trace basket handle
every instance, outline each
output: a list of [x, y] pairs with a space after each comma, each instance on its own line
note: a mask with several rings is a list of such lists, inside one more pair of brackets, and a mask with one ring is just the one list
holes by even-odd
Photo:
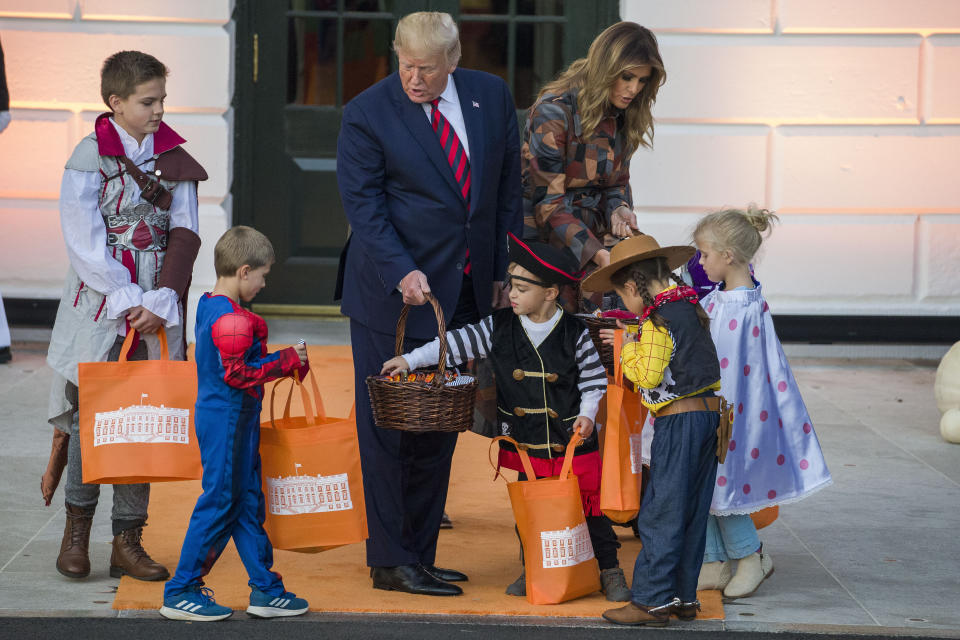
[[[425, 297], [433, 307], [437, 321], [440, 344], [438, 374], [434, 379], [433, 383], [437, 386], [444, 384], [447, 355], [447, 343], [445, 322], [443, 312], [438, 301], [432, 293], [426, 293]], [[397, 322], [395, 356], [402, 356], [406, 324], [411, 305], [405, 303]]]

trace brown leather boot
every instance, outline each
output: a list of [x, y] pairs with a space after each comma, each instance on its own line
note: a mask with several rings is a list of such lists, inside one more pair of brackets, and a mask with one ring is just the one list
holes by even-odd
[[56, 563], [57, 571], [68, 578], [83, 578], [89, 575], [90, 571], [89, 548], [89, 540], [94, 510], [66, 504], [66, 522], [60, 551]]
[[701, 604], [698, 599], [690, 602], [682, 602], [674, 607], [672, 614], [682, 621], [691, 621], [697, 618], [697, 612], [701, 611]]
[[161, 581], [169, 579], [169, 572], [165, 567], [153, 561], [142, 546], [142, 527], [135, 527], [124, 531], [114, 537], [111, 559], [110, 573], [111, 577], [118, 578], [124, 575], [128, 575], [133, 578], [146, 581]]
[[680, 602], [678, 598], [668, 604], [656, 607], [648, 607], [644, 605], [639, 605], [631, 602], [620, 608], [607, 610], [601, 615], [607, 620], [616, 624], [640, 626], [663, 627], [669, 623], [671, 610]]

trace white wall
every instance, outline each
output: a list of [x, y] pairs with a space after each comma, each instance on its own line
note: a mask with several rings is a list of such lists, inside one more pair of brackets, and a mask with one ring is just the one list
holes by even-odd
[[953, 0], [622, 0], [621, 17], [647, 26], [657, 34], [668, 77], [656, 104], [657, 127], [653, 151], [639, 153], [632, 162], [632, 185], [641, 228], [665, 243], [689, 242], [691, 227], [701, 213], [723, 206], [742, 206], [751, 201], [778, 211], [781, 219], [758, 262], [757, 273], [775, 313], [867, 315], [960, 315], [960, 2]]
[[160, 2], [121, 0], [0, 0], [0, 39], [3, 45], [13, 121], [0, 138], [0, 291], [7, 297], [58, 298], [68, 264], [60, 230], [57, 202], [63, 166], [75, 144], [91, 131], [95, 117], [106, 109], [99, 96], [99, 70], [104, 58], [121, 49], [138, 49], [154, 55], [169, 67], [165, 121], [187, 139], [186, 149], [204, 165], [210, 178], [199, 187], [201, 237], [204, 242], [195, 268], [191, 298], [195, 306], [198, 293], [210, 289], [215, 281], [212, 256], [213, 245], [231, 221], [229, 192], [232, 176], [232, 133], [230, 103], [233, 93], [232, 0], [164, 0]]

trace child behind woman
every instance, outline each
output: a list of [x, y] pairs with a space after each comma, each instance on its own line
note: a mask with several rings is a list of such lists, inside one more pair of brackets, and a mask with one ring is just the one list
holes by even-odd
[[[599, 499], [601, 461], [593, 422], [606, 386], [606, 376], [596, 350], [583, 323], [557, 305], [560, 285], [576, 284], [575, 263], [567, 253], [541, 243], [525, 244], [510, 234], [508, 278], [511, 308], [499, 310], [479, 322], [448, 333], [448, 363], [453, 366], [472, 358], [489, 358], [495, 374], [500, 431], [526, 446], [538, 477], [558, 475], [563, 461], [563, 453], [575, 430], [585, 438], [573, 458], [573, 471], [578, 477], [588, 529], [601, 572], [601, 585], [609, 601], [625, 601], [630, 597], [623, 572], [619, 567], [617, 552], [619, 545], [609, 520], [600, 512]], [[385, 374], [437, 364], [439, 356], [439, 339], [388, 361], [382, 366]], [[501, 443], [499, 465], [522, 473], [522, 462], [511, 444]], [[525, 573], [506, 589], [509, 595], [525, 595]]]
[[[772, 318], [758, 282], [751, 275], [750, 263], [762, 243], [762, 235], [777, 217], [752, 205], [746, 210], [723, 210], [702, 218], [693, 235], [700, 252], [700, 264], [710, 280], [719, 284], [700, 302], [711, 318], [711, 332], [720, 360], [723, 393], [736, 410], [726, 463], [719, 465], [707, 529], [706, 549], [698, 589], [722, 589], [726, 599], [750, 596], [773, 571], [773, 560], [764, 552], [750, 513], [778, 504], [797, 500], [832, 483], [812, 423], [774, 329]], [[730, 560], [739, 560], [736, 575], [732, 575]]]
[[622, 241], [612, 249], [610, 265], [596, 271], [582, 283], [589, 291], [616, 291], [628, 309], [641, 317], [641, 329], [637, 339], [624, 345], [621, 355], [624, 375], [641, 388], [643, 403], [656, 415], [651, 450], [650, 477], [638, 517], [638, 530], [643, 544], [634, 568], [630, 604], [604, 612], [603, 617], [618, 624], [660, 626], [667, 625], [671, 613], [684, 620], [695, 619], [699, 604], [696, 599], [696, 584], [703, 555], [707, 516], [716, 472], [716, 445], [721, 399], [713, 393], [720, 388], [720, 369], [704, 311], [698, 306], [696, 293], [671, 274], [695, 252], [692, 247], [660, 247], [651, 236], [637, 236]]

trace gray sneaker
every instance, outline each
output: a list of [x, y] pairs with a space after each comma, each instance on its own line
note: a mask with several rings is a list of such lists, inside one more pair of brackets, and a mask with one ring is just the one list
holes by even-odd
[[525, 597], [526, 596], [526, 592], [525, 569], [516, 580], [506, 588], [505, 594], [509, 595]]
[[615, 602], [626, 602], [630, 601], [630, 591], [627, 585], [623, 570], [618, 567], [601, 570], [601, 590], [605, 594], [608, 601]]

